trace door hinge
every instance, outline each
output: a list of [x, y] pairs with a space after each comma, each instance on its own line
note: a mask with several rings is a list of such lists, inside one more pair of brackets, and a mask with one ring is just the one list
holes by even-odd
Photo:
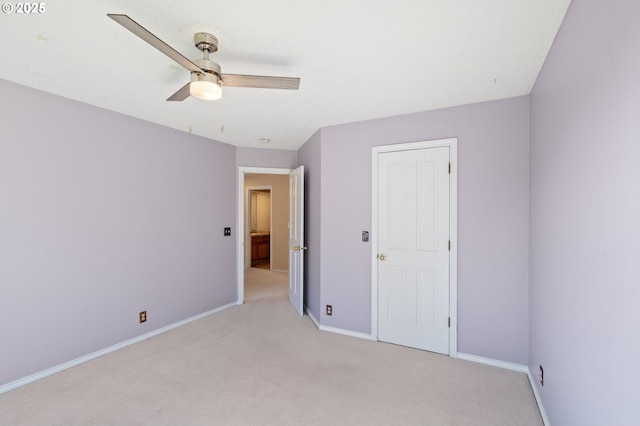
[[451, 248], [451, 242], [449, 239], [448, 244], [448, 249], [450, 252]]
[[451, 319], [449, 316], [448, 321], [448, 328], [452, 327], [451, 326]]
[[448, 169], [448, 173], [451, 174], [451, 164], [449, 161]]

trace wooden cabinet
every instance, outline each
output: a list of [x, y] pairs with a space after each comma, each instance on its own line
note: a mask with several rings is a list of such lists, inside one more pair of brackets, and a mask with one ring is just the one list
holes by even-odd
[[252, 235], [251, 240], [251, 265], [254, 266], [257, 264], [262, 264], [269, 263], [270, 259], [270, 234], [259, 234], [257, 235]]

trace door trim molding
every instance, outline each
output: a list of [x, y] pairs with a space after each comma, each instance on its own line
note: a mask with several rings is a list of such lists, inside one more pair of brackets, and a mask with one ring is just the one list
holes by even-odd
[[457, 138], [447, 138], [438, 140], [422, 141], [372, 147], [372, 218], [371, 222], [372, 226], [370, 238], [371, 250], [371, 336], [374, 340], [378, 340], [378, 273], [377, 269], [378, 223], [377, 207], [378, 203], [378, 156], [382, 153], [414, 150], [441, 147], [449, 147], [451, 167], [450, 186], [450, 237], [451, 241], [450, 260], [449, 307], [451, 322], [449, 333], [449, 356], [457, 358], [457, 229]]
[[237, 183], [236, 234], [236, 265], [237, 287], [237, 304], [244, 304], [244, 276], [245, 262], [244, 258], [245, 252], [245, 221], [246, 215], [244, 193], [245, 195], [244, 184], [245, 180], [244, 178], [245, 174], [270, 174], [287, 175], [294, 169], [276, 168], [252, 167], [238, 167]]

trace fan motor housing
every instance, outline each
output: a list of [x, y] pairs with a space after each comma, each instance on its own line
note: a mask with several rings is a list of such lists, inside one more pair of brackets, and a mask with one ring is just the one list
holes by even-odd
[[213, 61], [209, 59], [202, 58], [192, 60], [197, 65], [203, 70], [209, 73], [215, 74], [219, 77], [221, 77], [221, 69], [220, 65]]
[[218, 39], [214, 36], [208, 33], [204, 32], [199, 32], [194, 34], [194, 41], [195, 47], [203, 52], [212, 53], [216, 52], [218, 49]]

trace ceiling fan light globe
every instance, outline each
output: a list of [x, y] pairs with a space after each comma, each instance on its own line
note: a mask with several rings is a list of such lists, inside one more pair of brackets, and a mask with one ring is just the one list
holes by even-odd
[[193, 81], [190, 85], [190, 94], [200, 99], [205, 100], [216, 100], [220, 99], [222, 95], [222, 91], [221, 87], [217, 84], [213, 82], [209, 81]]

